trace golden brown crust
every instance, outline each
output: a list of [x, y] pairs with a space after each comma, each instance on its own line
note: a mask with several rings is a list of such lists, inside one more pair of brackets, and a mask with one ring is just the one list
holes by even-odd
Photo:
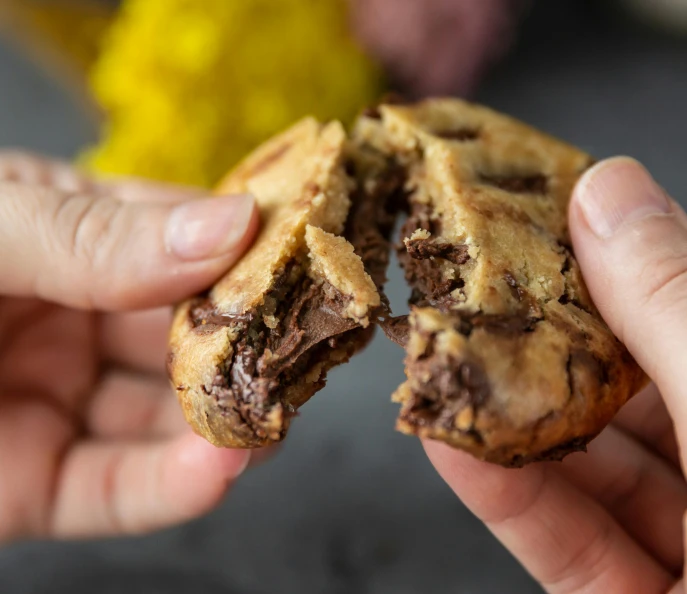
[[269, 141], [237, 167], [219, 186], [217, 192], [225, 194], [250, 193], [257, 197], [263, 224], [262, 230], [252, 247], [228, 274], [213, 287], [210, 297], [232, 314], [242, 314], [262, 304], [262, 299], [272, 286], [277, 272], [301, 250], [307, 224], [338, 235], [342, 232], [350, 205], [349, 195], [351, 188], [341, 164], [346, 134], [338, 121], [325, 126], [309, 118], [297, 124], [287, 132]]
[[411, 314], [406, 366], [408, 379], [393, 396], [402, 406], [397, 426], [401, 431], [443, 441], [489, 461], [517, 466], [536, 459], [553, 459], [586, 445], [645, 382], [644, 374], [601, 319], [588, 294], [570, 245], [567, 224], [568, 199], [580, 174], [592, 163], [591, 157], [573, 147], [489, 109], [457, 100], [431, 100], [410, 106], [381, 106], [379, 118], [361, 118], [355, 136], [402, 161], [409, 169], [411, 186], [415, 188], [399, 256], [415, 294], [416, 307]]

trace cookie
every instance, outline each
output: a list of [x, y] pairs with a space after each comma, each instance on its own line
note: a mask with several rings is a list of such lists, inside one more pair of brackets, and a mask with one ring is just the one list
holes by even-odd
[[507, 466], [519, 466], [532, 461], [560, 459], [569, 452], [580, 450], [608, 424], [617, 411], [646, 382], [643, 372], [605, 324], [591, 301], [574, 256], [567, 227], [567, 207], [576, 180], [594, 162], [589, 155], [511, 118], [463, 101], [436, 99], [412, 105], [383, 105], [360, 118], [353, 135], [356, 144], [370, 146], [407, 172], [407, 217], [397, 251], [411, 291], [411, 316], [386, 322], [386, 334], [406, 347], [406, 381], [392, 397], [402, 405], [396, 428], [405, 433], [439, 440], [482, 459]]
[[[219, 447], [259, 447], [282, 440], [300, 406], [325, 385], [327, 370], [345, 362], [369, 342], [375, 323], [406, 350], [406, 380], [392, 397], [402, 406], [396, 426], [402, 432], [443, 442], [505, 467], [559, 458], [583, 448], [607, 425], [622, 405], [647, 382], [645, 375], [603, 321], [590, 299], [572, 250], [567, 225], [567, 207], [575, 183], [594, 160], [587, 154], [509, 117], [460, 100], [434, 99], [407, 106], [395, 99], [363, 112], [349, 137], [337, 122], [324, 125], [308, 118], [261, 147], [229, 175], [218, 190], [223, 193], [251, 192], [259, 204], [264, 225], [252, 249], [207, 293], [177, 307], [170, 339], [169, 371], [187, 420], [197, 432]], [[391, 317], [383, 289], [391, 248], [390, 238], [398, 214], [407, 213], [396, 250], [411, 292], [409, 316]]]
[[[389, 255], [389, 239], [394, 217], [383, 210], [386, 199], [401, 184], [387, 168], [375, 165], [375, 158], [353, 157], [343, 127], [337, 122], [324, 125], [308, 118], [256, 150], [229, 175], [217, 190], [222, 193], [252, 193], [260, 206], [262, 229], [252, 248], [207, 294], [188, 301], [177, 307], [170, 336], [169, 373], [186, 418], [195, 431], [217, 446], [251, 448], [282, 441], [298, 408], [325, 385], [327, 370], [347, 360], [371, 339], [373, 322], [385, 305], [380, 292]], [[371, 172], [380, 169], [379, 179], [359, 188], [354, 170]]]

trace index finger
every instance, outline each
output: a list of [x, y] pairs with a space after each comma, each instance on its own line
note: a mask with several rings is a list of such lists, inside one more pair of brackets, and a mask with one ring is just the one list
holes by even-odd
[[174, 203], [206, 195], [207, 191], [202, 188], [172, 184], [162, 182], [122, 176], [97, 176], [81, 170], [68, 162], [20, 151], [5, 150], [0, 152], [0, 181], [7, 181], [30, 185], [35, 185], [52, 188], [64, 192], [87, 192], [104, 195], [124, 201], [135, 202], [161, 202]]

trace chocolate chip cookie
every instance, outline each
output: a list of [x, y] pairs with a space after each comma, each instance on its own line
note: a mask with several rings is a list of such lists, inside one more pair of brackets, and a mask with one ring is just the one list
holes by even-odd
[[[575, 182], [593, 162], [584, 152], [486, 108], [456, 100], [436, 99], [410, 105], [388, 103], [364, 111], [349, 137], [338, 122], [322, 125], [309, 118], [261, 147], [228, 176], [220, 192], [251, 192], [259, 203], [264, 226], [254, 246], [234, 268], [207, 293], [177, 307], [172, 331], [169, 370], [188, 422], [213, 444], [231, 447], [258, 447], [282, 440], [297, 409], [324, 385], [328, 369], [347, 360], [370, 340], [375, 323], [406, 350], [406, 381], [393, 396], [402, 405], [397, 427], [402, 432], [441, 441], [489, 461], [508, 466], [555, 459], [580, 449], [606, 426], [621, 406], [646, 382], [644, 374], [601, 319], [588, 294], [572, 250], [567, 225], [567, 206]], [[392, 318], [383, 290], [396, 217], [407, 213], [396, 250], [411, 291], [411, 315]]]
[[402, 407], [396, 428], [405, 433], [440, 440], [486, 460], [508, 466], [519, 466], [532, 461], [559, 459], [569, 452], [580, 450], [607, 425], [619, 408], [645, 383], [645, 377], [622, 344], [612, 335], [591, 301], [573, 253], [567, 227], [567, 207], [575, 182], [594, 161], [585, 153], [508, 117], [482, 107], [455, 100], [430, 100], [414, 105], [383, 105], [360, 119], [353, 135], [357, 144], [370, 146], [403, 167], [407, 174], [408, 214], [397, 251], [412, 293], [410, 317], [387, 322], [387, 335], [406, 346], [406, 380], [393, 397]]
[[[261, 147], [226, 178], [218, 190], [223, 193], [251, 192], [259, 203], [263, 227], [251, 250], [207, 294], [188, 301], [176, 309], [170, 341], [169, 372], [186, 418], [195, 431], [217, 446], [252, 448], [282, 440], [297, 409], [325, 384], [327, 370], [346, 361], [371, 339], [373, 324], [385, 304], [380, 292], [389, 256], [388, 238], [395, 218], [384, 209], [388, 199], [403, 185], [396, 171], [380, 166], [378, 154], [353, 156], [341, 124], [322, 125], [308, 118]], [[356, 183], [356, 171], [364, 171], [368, 179], [365, 188]]]

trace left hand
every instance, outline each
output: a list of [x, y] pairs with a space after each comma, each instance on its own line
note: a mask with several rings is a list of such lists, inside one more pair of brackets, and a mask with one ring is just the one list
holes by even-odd
[[170, 305], [211, 285], [247, 249], [259, 225], [254, 201], [250, 196], [206, 197], [194, 190], [130, 180], [101, 183], [80, 176], [68, 166], [17, 153], [0, 153], [0, 542], [25, 537], [73, 537], [141, 533], [190, 519], [211, 510], [249, 463], [248, 451], [216, 449], [188, 429], [164, 371]]

